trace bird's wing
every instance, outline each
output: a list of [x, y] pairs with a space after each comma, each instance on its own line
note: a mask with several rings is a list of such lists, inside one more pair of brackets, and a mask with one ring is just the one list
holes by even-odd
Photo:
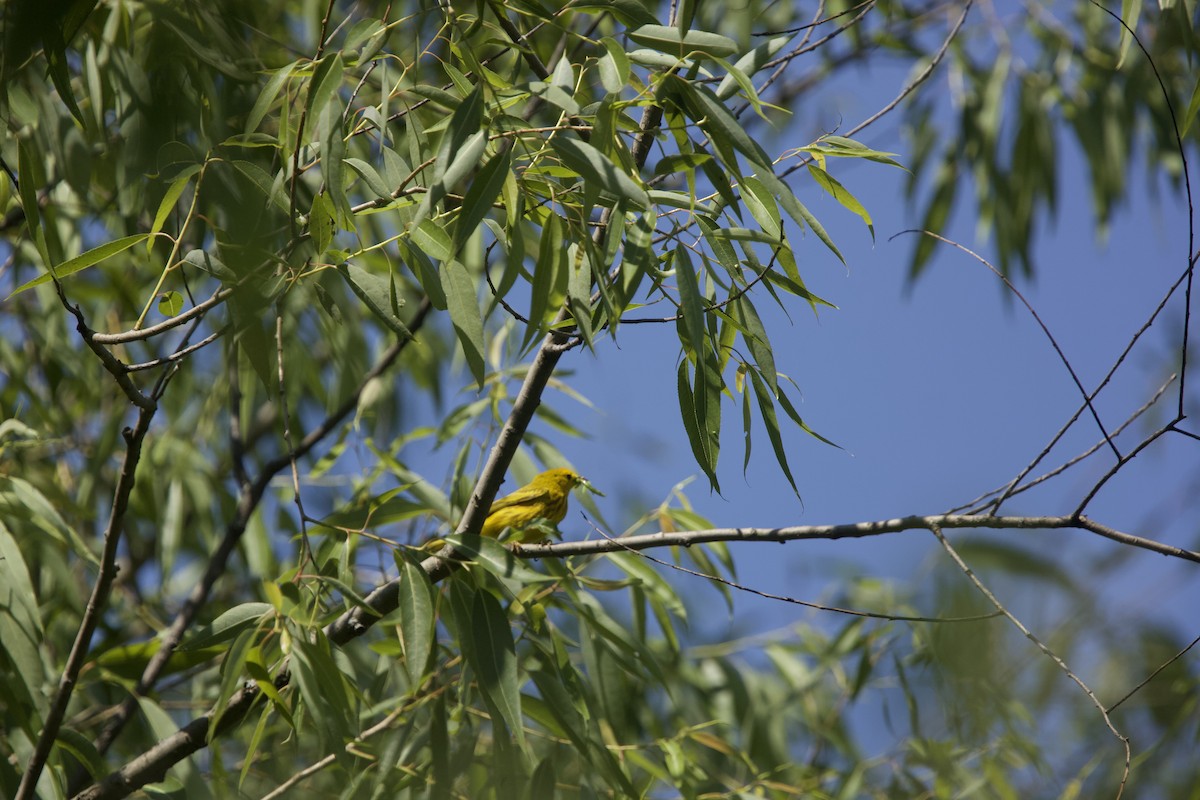
[[488, 514], [513, 506], [544, 501], [549, 498], [550, 492], [548, 488], [544, 486], [527, 485], [493, 502], [489, 510]]

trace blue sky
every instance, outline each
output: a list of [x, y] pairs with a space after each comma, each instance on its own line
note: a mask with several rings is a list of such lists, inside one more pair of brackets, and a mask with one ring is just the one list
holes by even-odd
[[[757, 302], [772, 337], [777, 363], [804, 391], [799, 410], [810, 425], [846, 448], [838, 451], [798, 432], [787, 435], [789, 458], [804, 500], [799, 503], [777, 468], [764, 430], [756, 429], [750, 470], [741, 476], [740, 407], [726, 399], [720, 475], [724, 496], [710, 494], [678, 420], [674, 372], [679, 346], [672, 326], [623, 328], [618, 343], [602, 342], [594, 356], [575, 350], [561, 364], [577, 373], [571, 382], [597, 406], [594, 412], [551, 399], [594, 439], [558, 442], [571, 460], [610, 497], [606, 508], [657, 505], [675, 483], [696, 474], [687, 493], [697, 509], [720, 526], [838, 523], [945, 511], [1011, 479], [1040, 451], [1081, 402], [1078, 390], [1035, 321], [982, 264], [944, 245], [922, 280], [911, 291], [904, 277], [913, 237], [888, 238], [919, 221], [902, 192], [905, 173], [875, 164], [840, 162], [830, 169], [870, 209], [878, 235], [873, 245], [862, 223], [798, 175], [801, 196], [834, 237], [850, 266], [844, 267], [810, 234], [798, 248], [802, 273], [811, 290], [840, 306], [814, 317], [802, 302], [789, 309], [790, 321], [767, 300]], [[1089, 389], [1096, 385], [1187, 264], [1186, 204], [1164, 181], [1152, 197], [1142, 163], [1130, 179], [1130, 199], [1117, 213], [1106, 241], [1097, 242], [1085, 164], [1068, 137], [1061, 137], [1060, 206], [1056, 222], [1042, 226], [1034, 247], [1035, 281], [1018, 282]], [[905, 581], [940, 551], [929, 534], [907, 533], [869, 540], [734, 546], [740, 577], [754, 587], [814, 601], [826, 597], [844, 570]], [[1186, 489], [1199, 464], [1190, 442], [1172, 436], [1139, 457], [1089, 508], [1090, 515], [1118, 529], [1195, 548], [1194, 506]], [[1097, 404], [1110, 431], [1149, 398], [1174, 366], [1183, 305], [1180, 297], [1137, 348]], [[1187, 567], [1151, 554], [1126, 551], [1128, 563], [1110, 596], [1121, 614], [1161, 612], [1183, 624], [1200, 595]], [[903, 84], [903, 73], [884, 69], [823, 91], [824, 117], [855, 123], [889, 100]], [[1111, 453], [1101, 452], [1042, 489], [1009, 503], [1007, 513], [1068, 513], [1112, 461]], [[1084, 556], [1111, 554], [1119, 545], [1081, 533], [1027, 532], [1006, 534], [1028, 548], [1061, 556], [1062, 565], [1075, 568]], [[773, 629], [798, 619], [797, 608], [742, 596], [737, 601], [738, 631]], [[1102, 438], [1093, 421], [1081, 419], [1042, 467], [1056, 466]], [[970, 203], [962, 203], [945, 234], [988, 258], [990, 244], [978, 238]], [[874, 148], [906, 154], [897, 114], [857, 137]], [[1120, 440], [1126, 450], [1149, 429], [1140, 421]], [[587, 530], [581, 517], [570, 516], [562, 530]], [[1156, 417], [1159, 421], [1173, 413], [1174, 401], [1165, 398]]]

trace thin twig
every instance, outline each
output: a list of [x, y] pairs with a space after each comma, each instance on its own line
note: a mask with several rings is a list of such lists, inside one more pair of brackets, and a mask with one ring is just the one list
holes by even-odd
[[988, 260], [966, 247], [935, 232], [907, 230], [899, 232], [896, 236], [906, 233], [920, 233], [952, 246], [970, 255], [996, 275], [1026, 308], [1042, 330], [1072, 379], [1083, 398], [1105, 440], [1119, 461], [1123, 458], [1112, 437], [1107, 431], [1098, 412], [1092, 403], [1091, 396], [1084, 387], [1074, 368], [1046, 324], [1041, 318], [1031, 304], [1006, 275], [991, 264]]
[[996, 597], [978, 578], [945, 537], [938, 525], [934, 524], [929, 528], [955, 563], [981, 594], [1045, 655], [1051, 659], [1065, 675], [1081, 689], [1099, 711], [1107, 727], [1123, 746], [1125, 755], [1123, 774], [1115, 797], [1120, 800], [1129, 777], [1131, 761], [1131, 749], [1129, 739], [1116, 728], [1107, 711], [1088, 685], [1069, 668], [1065, 661], [1045, 644], [999, 601]]
[[112, 507], [104, 532], [99, 571], [69, 654], [60, 677], [56, 693], [46, 713], [44, 722], [32, 755], [23, 774], [14, 800], [31, 800], [35, 795], [37, 784], [58, 735], [81, 670], [86, 661], [93, 635], [105, 610], [118, 569], [116, 561], [130, 496], [136, 483], [136, 472], [140, 459], [142, 445], [157, 407], [153, 404], [140, 409], [134, 426], [123, 431], [126, 448], [119, 477], [113, 493]]
[[[643, 559], [675, 571], [724, 585], [736, 590], [764, 598], [802, 606], [821, 611], [827, 611], [851, 616], [891, 621], [946, 623], [978, 622], [1001, 616], [1000, 611], [987, 614], [945, 618], [888, 614], [850, 609], [822, 604], [767, 592], [753, 588], [719, 576], [698, 571], [654, 557], [643, 551], [629, 549], [628, 551]], [[620, 545], [623, 539], [617, 537], [613, 537], [593, 525], [594, 529], [605, 539]]]

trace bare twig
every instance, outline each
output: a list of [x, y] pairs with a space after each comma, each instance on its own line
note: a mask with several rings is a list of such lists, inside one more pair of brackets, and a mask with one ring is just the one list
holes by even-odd
[[970, 255], [996, 275], [1026, 308], [1042, 330], [1072, 379], [1083, 398], [1085, 403], [1105, 440], [1119, 462], [1122, 457], [1120, 452], [1092, 403], [1091, 396], [1084, 387], [1074, 368], [1046, 324], [1041, 318], [1031, 304], [1015, 286], [1010, 279], [981, 256], [963, 245], [933, 232], [909, 230], [900, 232], [897, 236], [907, 233], [920, 233], [952, 246]]
[[58, 688], [49, 708], [33, 753], [22, 776], [15, 800], [30, 800], [34, 797], [38, 781], [59, 732], [80, 672], [86, 660], [92, 637], [106, 608], [112, 585], [118, 570], [116, 560], [129, 499], [136, 482], [136, 472], [140, 459], [142, 445], [157, 407], [152, 404], [140, 409], [134, 426], [123, 431], [126, 449], [119, 477], [113, 493], [113, 503], [105, 529], [99, 571], [76, 635], [59, 680]]
[[934, 524], [929, 528], [955, 563], [981, 594], [1045, 655], [1051, 659], [1065, 675], [1081, 689], [1099, 711], [1107, 727], [1123, 746], [1125, 756], [1123, 774], [1115, 797], [1120, 800], [1129, 776], [1131, 760], [1131, 749], [1129, 739], [1116, 728], [1107, 711], [1088, 685], [1071, 670], [1062, 658], [1053, 651], [1025, 626], [1016, 616], [1012, 614], [978, 578], [945, 537], [938, 525]]

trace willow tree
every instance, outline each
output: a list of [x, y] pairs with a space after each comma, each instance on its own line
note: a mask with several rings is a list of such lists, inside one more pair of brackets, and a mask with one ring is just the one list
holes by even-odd
[[[814, 311], [829, 304], [806, 288], [804, 265], [816, 250], [841, 260], [838, 244], [800, 197], [825, 192], [875, 236], [870, 209], [837, 178], [847, 160], [893, 171], [906, 159], [855, 138], [870, 122], [770, 151], [768, 132], [806, 90], [856, 62], [895, 52], [918, 66], [885, 113], [908, 114], [918, 138], [908, 167], [938, 176], [920, 212], [936, 234], [971, 168], [988, 186], [979, 212], [995, 218], [1002, 271], [1024, 262], [1034, 215], [1054, 202], [1055, 125], [1088, 112], [1119, 130], [1076, 122], [1103, 219], [1122, 192], [1121, 115], [1152, 120], [1162, 164], [1186, 165], [1180, 137], [1197, 103], [1173, 121], [1164, 111], [1188, 92], [1186, 58], [1196, 41], [1185, 2], [1117, 19], [1081, 8], [1074, 30], [1032, 18], [1045, 59], [1083, 58], [1083, 80], [1127, 89], [1100, 104], [1024, 73], [1014, 158], [1001, 151], [996, 93], [1013, 74], [999, 59], [987, 70], [964, 49], [972, 3], [936, 10], [878, 1], [803, 10], [788, 4], [479, 2], [467, 4], [89, 2], [7, 5], [3, 11], [4, 302], [0, 442], [0, 699], [5, 710], [0, 781], [5, 796], [121, 797], [147, 786], [190, 796], [308, 791], [331, 796], [916, 796], [984, 785], [992, 797], [1028, 793], [1048, 760], [1021, 719], [1045, 696], [1012, 694], [1005, 713], [926, 733], [918, 712], [954, 718], [953, 699], [935, 690], [968, 649], [1019, 629], [1047, 653], [1044, 679], [1085, 699], [1070, 715], [1099, 755], [1074, 776], [1109, 789], [1127, 784], [1132, 753], [1121, 727], [1085, 683], [977, 579], [945, 534], [959, 528], [1079, 529], [1174, 558], [1200, 562], [1200, 553], [1112, 529], [1085, 516], [1088, 499], [1051, 517], [1005, 516], [1001, 506], [1033, 476], [961, 512], [819, 527], [713, 529], [679, 495], [618, 536], [585, 496], [593, 531], [573, 530], [565, 543], [516, 549], [477, 534], [503, 479], [566, 464], [556, 444], [576, 431], [544, 393], [571, 385], [558, 370], [608, 338], [634, 347], [648, 325], [677, 332], [678, 433], [713, 488], [731, 427], [749, 454], [752, 431], [764, 431], [776, 466], [798, 492], [783, 432], [793, 427], [829, 445], [797, 412], [795, 387], [778, 371], [765, 306]], [[727, 542], [878, 536], [916, 527], [932, 531], [986, 602], [973, 615], [854, 595], [849, 620], [747, 657], [735, 646], [688, 650], [674, 569], [705, 575], [730, 604], [741, 591]], [[900, 685], [912, 712], [885, 758], [869, 758], [851, 715], [881, 685]], [[948, 58], [977, 87], [956, 134], [938, 130], [929, 112], [929, 79]], [[1163, 741], [1136, 750], [1150, 764], [1169, 765], [1175, 736], [1188, 729], [1186, 706], [1142, 725]], [[1161, 664], [1194, 709], [1195, 671], [1147, 655], [1147, 668]], [[449, 475], [428, 475], [421, 460], [432, 444], [451, 452]], [[1155, 31], [1155, 60], [1140, 55], [1131, 28]], [[1177, 416], [1149, 440], [1183, 431], [1183, 379]], [[1164, 787], [1187, 785], [1178, 765], [1152, 779]], [[409, 408], [432, 401], [438, 423], [425, 426]], [[914, 275], [928, 262], [927, 237], [912, 252]]]

